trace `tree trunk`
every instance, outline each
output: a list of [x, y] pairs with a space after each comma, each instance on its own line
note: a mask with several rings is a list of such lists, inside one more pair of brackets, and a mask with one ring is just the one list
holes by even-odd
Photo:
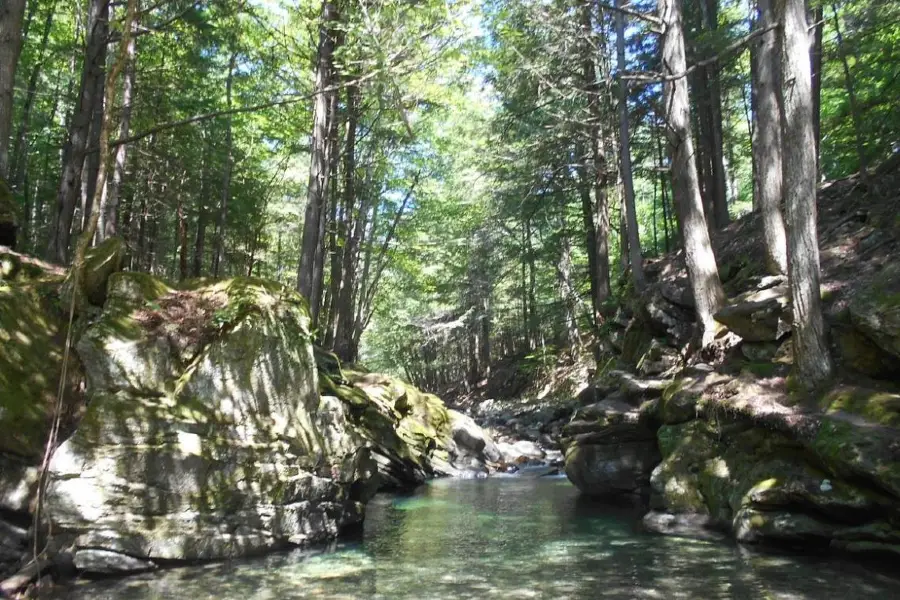
[[[586, 251], [588, 261], [589, 281], [591, 293], [592, 314], [592, 326], [594, 330], [602, 324], [602, 312], [604, 299], [601, 294], [599, 283], [603, 274], [598, 270], [597, 243], [597, 237], [594, 219], [594, 206], [591, 197], [591, 180], [588, 174], [588, 170], [584, 164], [587, 160], [585, 153], [579, 150], [577, 153], [580, 164], [578, 168], [579, 178], [579, 191], [581, 202], [583, 225], [585, 235]], [[523, 293], [523, 313], [525, 317], [524, 323], [527, 323], [527, 298]], [[523, 275], [523, 291], [525, 288], [525, 261], [522, 265]]]
[[[111, 181], [101, 209], [100, 224], [98, 231], [98, 239], [101, 240], [117, 235], [118, 217], [118, 205], [125, 173], [128, 144], [121, 144], [116, 147], [114, 167]], [[121, 118], [118, 135], [120, 139], [129, 137], [136, 72], [135, 56], [136, 52], [136, 28], [139, 23], [135, 22], [132, 26], [132, 33], [126, 51], [126, 61], [122, 97]]]
[[[626, 216], [627, 236], [629, 252], [629, 260], [635, 289], [640, 293], [645, 286], [642, 255], [636, 211], [630, 147], [630, 131], [627, 100], [627, 81], [619, 77], [618, 94], [618, 99], [620, 159], [620, 168], [623, 187]], [[620, 74], [626, 70], [625, 58], [625, 37], [624, 15], [618, 10], [615, 15], [617, 36], [617, 68]], [[624, 0], [616, 0], [616, 5], [621, 7]]]
[[[781, 208], [782, 194], [782, 149], [779, 96], [781, 86], [780, 75], [780, 56], [776, 31], [772, 30], [760, 36], [750, 49], [756, 56], [751, 58], [754, 63], [756, 98], [757, 109], [754, 113], [755, 130], [757, 141], [753, 153], [758, 172], [758, 195], [757, 204], [762, 215], [767, 267], [772, 274], [787, 274], [787, 241]], [[773, 0], [757, 0], [759, 13], [758, 27], [764, 29], [777, 24]]]
[[822, 2], [817, 2], [813, 10], [814, 25], [812, 33], [811, 56], [813, 107], [813, 119], [817, 172], [817, 178], [821, 177], [820, 143], [821, 139], [821, 97], [822, 83], [823, 49], [824, 11]]
[[[714, 214], [714, 221], [717, 228], [722, 229], [730, 223], [730, 216], [728, 211], [726, 182], [727, 178], [724, 157], [724, 143], [721, 88], [719, 66], [717, 61], [705, 68], [707, 76], [708, 104], [711, 140], [711, 153], [709, 157], [711, 162], [712, 203]], [[714, 36], [718, 28], [718, 0], [703, 0], [700, 5], [704, 28]]]
[[820, 274], [819, 251], [817, 235], [816, 178], [816, 166], [810, 62], [809, 58], [808, 25], [803, 0], [779, 0], [780, 37], [782, 45], [782, 126], [784, 191], [787, 210], [789, 273], [792, 302], [793, 324], [793, 349], [794, 363], [800, 384], [811, 389], [820, 386], [832, 376], [833, 367], [827, 345], [821, 307], [819, 278]]
[[681, 0], [658, 0], [659, 16], [666, 29], [662, 39], [662, 67], [665, 78], [663, 105], [667, 110], [666, 119], [671, 162], [674, 198], [681, 216], [686, 261], [697, 310], [698, 321], [701, 328], [701, 343], [705, 346], [713, 340], [716, 328], [713, 314], [723, 305], [725, 297], [718, 274], [716, 262], [711, 245], [699, 189], [698, 177], [692, 158], [694, 151], [691, 131], [687, 82], [683, 74], [686, 68]]
[[850, 67], [845, 46], [843, 40], [838, 12], [836, 4], [832, 3], [833, 20], [836, 36], [837, 51], [841, 60], [855, 138], [857, 152], [860, 177], [864, 185], [868, 185], [868, 163], [865, 148], [865, 138], [862, 125], [862, 119], [858, 105], [854, 80]]
[[188, 265], [188, 233], [187, 218], [184, 206], [184, 190], [178, 189], [177, 210], [178, 234], [179, 264], [179, 282], [187, 279], [189, 274]]
[[192, 277], [200, 277], [202, 274], [202, 269], [205, 250], [205, 244], [207, 220], [206, 200], [208, 193], [208, 168], [210, 149], [210, 144], [205, 134], [202, 136], [204, 147], [201, 166], [200, 183], [200, 191], [197, 202], [197, 228], [192, 263]]
[[[224, 257], [225, 233], [233, 163], [233, 148], [232, 117], [230, 113], [226, 118], [226, 137], [225, 141], [226, 147], [226, 155], [223, 176], [222, 190], [216, 229], [216, 237], [211, 269], [212, 277], [219, 277], [222, 261]], [[232, 107], [232, 95], [233, 79], [237, 56], [236, 52], [232, 51], [229, 61], [228, 73], [226, 81], [226, 106], [229, 111]]]
[[589, 41], [593, 31], [593, 22], [590, 2], [584, 1], [579, 9], [582, 33], [581, 53], [583, 82], [589, 116], [588, 133], [591, 141], [593, 186], [594, 192], [594, 224], [596, 248], [596, 275], [597, 279], [595, 293], [599, 306], [609, 298], [611, 291], [609, 261], [609, 212], [607, 190], [607, 162], [601, 139], [601, 125], [603, 117], [600, 101], [600, 90], [597, 80], [593, 46]]
[[14, 188], [27, 196], [27, 192], [24, 188], [28, 159], [27, 138], [31, 115], [36, 97], [37, 86], [43, 64], [55, 12], [55, 2], [48, 7], [41, 36], [40, 49], [28, 80], [28, 84], [20, 122], [15, 138], [12, 156], [12, 164], [10, 172], [10, 179]]
[[[338, 93], [334, 90], [329, 93], [330, 103], [328, 113], [329, 128], [328, 139], [326, 146], [326, 159], [329, 164], [328, 169], [329, 176], [326, 186], [326, 192], [323, 201], [323, 211], [319, 221], [318, 243], [315, 255], [312, 292], [310, 297], [312, 324], [314, 329], [318, 329], [320, 325], [320, 318], [323, 308], [327, 308], [323, 301], [324, 289], [324, 263], [327, 250], [326, 243], [326, 232], [332, 225], [329, 213], [324, 210], [330, 204], [336, 209], [337, 205], [336, 190], [336, 175], [339, 162], [338, 149]], [[333, 82], [338, 80], [333, 74]], [[334, 199], [329, 202], [330, 197]]]
[[90, 0], [87, 34], [87, 42], [83, 65], [80, 89], [77, 105], [72, 116], [62, 172], [58, 189], [55, 209], [52, 216], [47, 253], [48, 260], [62, 264], [67, 262], [72, 223], [87, 146], [88, 133], [95, 104], [103, 99], [97, 97], [98, 88], [97, 81], [103, 78], [106, 43], [106, 27], [109, 16], [109, 0]]
[[14, 88], [16, 72], [22, 45], [22, 36], [25, 6], [25, 0], [3, 0], [0, 10], [0, 178], [6, 180], [8, 176], [9, 164], [9, 148], [14, 106]]
[[[106, 72], [107, 54], [106, 44], [104, 44], [100, 60], [102, 65], [99, 75], [95, 81], [97, 101], [93, 104], [88, 136], [87, 147], [90, 151], [86, 153], [81, 180], [81, 224], [76, 223], [76, 228], [82, 231], [86, 230], [93, 208], [93, 201], [97, 187], [97, 183], [101, 160], [100, 153], [95, 150], [99, 147], [104, 118], [105, 106], [104, 90], [107, 76]], [[109, 38], [109, 27], [107, 21], [103, 27], [103, 38]]]
[[330, 133], [330, 111], [332, 104], [334, 72], [333, 59], [336, 35], [334, 30], [338, 21], [338, 13], [335, 3], [330, 0], [323, 0], [318, 45], [313, 113], [313, 129], [311, 139], [311, 155], [307, 197], [301, 244], [301, 253], [297, 278], [297, 290], [310, 301], [310, 309], [314, 316], [319, 310], [314, 304], [314, 293], [316, 285], [316, 255], [324, 241], [319, 237], [325, 210], [329, 179], [330, 159], [329, 153]]
[[365, 230], [368, 208], [364, 199], [353, 217], [356, 203], [356, 140], [358, 120], [359, 88], [353, 84], [347, 87], [346, 107], [347, 119], [343, 170], [344, 182], [343, 191], [345, 216], [344, 231], [346, 238], [342, 261], [342, 281], [336, 306], [337, 316], [336, 320], [335, 353], [344, 360], [348, 360], [352, 336], [354, 298], [356, 293], [356, 276], [361, 238]]

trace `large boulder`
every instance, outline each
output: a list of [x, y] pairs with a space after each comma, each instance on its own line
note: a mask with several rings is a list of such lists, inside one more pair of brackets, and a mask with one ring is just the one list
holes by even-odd
[[852, 324], [880, 348], [894, 357], [900, 358], [900, 265], [893, 263], [885, 267], [868, 285], [857, 290], [851, 299], [849, 305]]
[[491, 437], [468, 416], [454, 410], [449, 410], [450, 421], [452, 438], [456, 446], [458, 454], [474, 460], [482, 465], [487, 461], [494, 463], [499, 462], [503, 456]]
[[791, 315], [788, 285], [782, 284], [762, 290], [754, 290], [741, 295], [714, 314], [714, 318], [747, 342], [765, 342], [779, 340], [791, 331]]
[[147, 569], [168, 562], [232, 558], [293, 544], [304, 544], [332, 538], [344, 527], [361, 521], [365, 503], [375, 491], [377, 471], [364, 444], [351, 427], [347, 407], [335, 398], [319, 396], [306, 304], [299, 295], [270, 283], [248, 279], [198, 283], [177, 291], [144, 274], [120, 273], [112, 277], [104, 314], [84, 332], [76, 348], [89, 378], [90, 402], [76, 432], [57, 450], [51, 462], [46, 511], [57, 533], [72, 538], [77, 567], [99, 573]]
[[640, 497], [648, 493], [651, 473], [660, 459], [654, 431], [644, 423], [639, 411], [621, 402], [605, 400], [580, 410], [563, 431], [565, 447], [565, 472], [572, 483], [587, 495], [610, 498], [620, 496]]
[[401, 489], [413, 487], [432, 477], [447, 476], [467, 476], [487, 472], [489, 465], [502, 458], [495, 442], [470, 417], [448, 409], [438, 396], [425, 393], [398, 379], [381, 374], [364, 372], [354, 368], [336, 366], [319, 360], [320, 385], [323, 394], [330, 394], [340, 399], [348, 409], [353, 428], [369, 445], [379, 470], [381, 487], [385, 489]]

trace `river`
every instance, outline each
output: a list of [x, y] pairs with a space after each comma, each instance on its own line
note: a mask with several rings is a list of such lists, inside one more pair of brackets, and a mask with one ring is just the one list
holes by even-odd
[[361, 539], [314, 551], [292, 551], [254, 559], [196, 566], [121, 579], [79, 583], [71, 589], [66, 598], [101, 600], [207, 600], [268, 600], [302, 598], [343, 599], [366, 598], [400, 599], [457, 598], [675, 599], [679, 598], [808, 600], [900, 597], [900, 582], [850, 562], [826, 558], [763, 553], [729, 543], [665, 537], [638, 531], [639, 513], [590, 503], [564, 478], [493, 478], [484, 480], [437, 480], [407, 496], [380, 495], [370, 504]]

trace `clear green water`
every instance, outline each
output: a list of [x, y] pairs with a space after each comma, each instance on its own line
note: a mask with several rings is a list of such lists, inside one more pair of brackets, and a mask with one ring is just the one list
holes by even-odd
[[435, 481], [408, 497], [379, 496], [370, 506], [361, 542], [339, 544], [326, 551], [285, 553], [257, 559], [171, 570], [151, 575], [77, 585], [67, 597], [97, 600], [111, 599], [264, 600], [303, 598], [343, 599], [362, 598], [464, 598], [757, 599], [802, 600], [877, 598], [900, 598], [900, 582], [854, 564], [818, 558], [762, 554], [728, 544], [657, 536], [636, 531], [637, 514], [629, 510], [598, 506], [583, 499], [565, 479], [508, 479]]

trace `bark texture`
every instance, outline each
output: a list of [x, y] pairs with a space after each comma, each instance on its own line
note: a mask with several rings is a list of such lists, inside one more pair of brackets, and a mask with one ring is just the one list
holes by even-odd
[[713, 315], [724, 303], [724, 293], [719, 277], [715, 258], [710, 242], [699, 186], [698, 177], [693, 158], [694, 152], [691, 129], [687, 82], [683, 75], [686, 67], [681, 0], [658, 0], [659, 16], [666, 28], [662, 40], [662, 69], [665, 76], [663, 102], [671, 162], [673, 194], [680, 216], [687, 267], [696, 304], [698, 320], [701, 328], [701, 341], [704, 346], [713, 340], [716, 328]]
[[815, 388], [829, 379], [834, 368], [827, 346], [820, 297], [820, 267], [817, 235], [816, 178], [816, 165], [811, 74], [807, 17], [803, 0], [778, 0], [778, 11], [782, 49], [782, 127], [784, 190], [787, 211], [789, 272], [793, 319], [793, 354], [799, 382], [807, 388]]
[[301, 252], [297, 280], [297, 290], [310, 301], [310, 308], [315, 321], [319, 308], [315, 303], [317, 254], [323, 242], [321, 234], [327, 198], [331, 166], [329, 152], [331, 125], [330, 110], [333, 104], [332, 97], [336, 92], [331, 89], [334, 78], [333, 58], [335, 47], [335, 26], [339, 20], [335, 3], [325, 0], [322, 7], [317, 58], [313, 115], [313, 129], [311, 139], [311, 155], [306, 206], [301, 243]]
[[51, 218], [50, 236], [47, 252], [47, 259], [62, 264], [67, 262], [71, 233], [71, 227], [79, 192], [87, 147], [88, 135], [95, 104], [104, 100], [98, 94], [103, 88], [96, 83], [103, 78], [107, 39], [106, 35], [109, 16], [109, 0], [91, 0], [90, 5], [79, 97], [70, 124], [64, 164], [57, 193], [56, 205]]
[[0, 6], [0, 178], [8, 178], [10, 137], [12, 130], [14, 85], [17, 68], [22, 45], [22, 35], [25, 7], [25, 0], [4, 0]]
[[[774, 274], [787, 274], [787, 247], [785, 227], [781, 210], [782, 190], [782, 152], [779, 98], [781, 65], [776, 31], [772, 30], [762, 35], [753, 47], [756, 97], [757, 109], [754, 114], [756, 140], [753, 149], [755, 162], [759, 177], [757, 204], [763, 220], [767, 267]], [[776, 23], [773, 0], [758, 0], [759, 19], [758, 26], [764, 30]]]

